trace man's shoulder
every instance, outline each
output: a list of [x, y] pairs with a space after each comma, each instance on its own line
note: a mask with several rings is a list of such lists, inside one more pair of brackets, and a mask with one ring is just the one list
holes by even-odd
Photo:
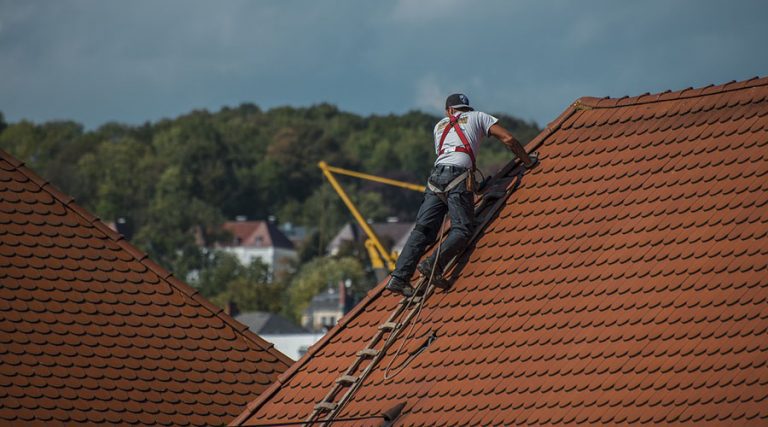
[[435, 132], [440, 131], [442, 131], [447, 125], [449, 121], [450, 120], [446, 117], [443, 118], [437, 122], [434, 128]]
[[476, 116], [489, 116], [494, 117], [486, 112], [475, 110], [471, 111], [466, 113], [468, 114]]
[[492, 122], [494, 123], [499, 120], [494, 116], [490, 114], [480, 111], [474, 111], [471, 113], [475, 113], [472, 118], [480, 122], [486, 123], [487, 122]]

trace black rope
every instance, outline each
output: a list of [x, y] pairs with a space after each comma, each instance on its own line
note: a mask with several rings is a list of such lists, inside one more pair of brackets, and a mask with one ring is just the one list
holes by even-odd
[[[283, 426], [306, 425], [310, 425], [318, 423], [324, 423], [330, 420], [316, 420], [314, 421], [306, 421], [284, 422], [279, 423], [257, 424], [247, 424], [248, 426], [253, 427], [276, 427]], [[357, 421], [375, 419], [388, 420], [384, 415], [376, 415], [374, 416], [357, 417], [343, 418], [338, 418], [331, 420], [334, 422]]]

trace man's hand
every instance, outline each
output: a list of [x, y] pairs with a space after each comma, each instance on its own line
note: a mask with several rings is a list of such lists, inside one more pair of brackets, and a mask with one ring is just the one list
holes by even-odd
[[530, 157], [520, 142], [506, 129], [497, 123], [490, 127], [489, 132], [490, 135], [495, 137], [508, 147], [523, 163], [528, 168], [532, 167], [536, 164]]

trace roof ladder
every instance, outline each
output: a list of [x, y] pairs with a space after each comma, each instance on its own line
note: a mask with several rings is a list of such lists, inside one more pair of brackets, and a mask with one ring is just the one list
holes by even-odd
[[[306, 423], [316, 422], [324, 413], [326, 424], [330, 423], [351, 397], [364, 380], [386, 353], [387, 348], [392, 344], [403, 327], [408, 324], [418, 311], [419, 307], [433, 289], [428, 289], [424, 296], [405, 298], [399, 303], [386, 321], [379, 325], [377, 331], [364, 349], [357, 352], [355, 360], [340, 377], [335, 380], [335, 384], [322, 400], [315, 406], [313, 411], [305, 421]], [[424, 279], [420, 278], [416, 286], [425, 286]], [[340, 393], [346, 388], [345, 393], [339, 397]]]
[[[379, 325], [376, 332], [365, 348], [356, 353], [356, 358], [343, 374], [335, 380], [334, 385], [321, 401], [315, 405], [314, 409], [304, 422], [311, 425], [317, 422], [323, 422], [322, 426], [328, 426], [339, 413], [385, 354], [388, 348], [396, 339], [400, 331], [404, 329], [418, 312], [418, 308], [426, 301], [434, 289], [431, 285], [421, 296], [403, 297], [386, 321]], [[500, 178], [493, 187], [497, 187], [494, 195], [493, 188], [486, 192], [487, 197], [483, 197], [476, 206], [475, 210], [476, 216], [480, 223], [476, 228], [470, 242], [474, 241], [511, 193], [517, 189], [522, 172], [519, 172], [517, 183], [511, 186], [512, 179]], [[427, 285], [426, 278], [421, 276], [416, 283], [416, 289]], [[455, 257], [447, 263], [445, 271], [449, 271], [457, 261]], [[511, 168], [503, 172], [516, 172], [520, 168]], [[343, 389], [347, 391], [337, 399]], [[369, 360], [368, 364], [363, 367], [365, 360]]]

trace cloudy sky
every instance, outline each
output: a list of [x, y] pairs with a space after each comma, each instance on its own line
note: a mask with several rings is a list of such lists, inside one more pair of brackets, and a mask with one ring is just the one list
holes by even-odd
[[768, 1], [651, 0], [639, 1], [597, 0], [479, 0], [336, 0], [236, 0], [199, 1], [191, 0], [0, 0], [0, 109], [7, 121], [73, 119], [91, 128], [112, 120], [135, 124], [180, 115], [198, 107], [213, 110], [250, 101], [264, 108], [286, 105], [306, 106], [321, 102], [334, 103], [344, 110], [364, 114], [402, 113], [414, 109], [438, 113], [447, 93], [465, 91], [474, 105], [489, 112], [505, 112], [546, 125], [579, 96], [621, 96], [708, 85], [768, 75]]

